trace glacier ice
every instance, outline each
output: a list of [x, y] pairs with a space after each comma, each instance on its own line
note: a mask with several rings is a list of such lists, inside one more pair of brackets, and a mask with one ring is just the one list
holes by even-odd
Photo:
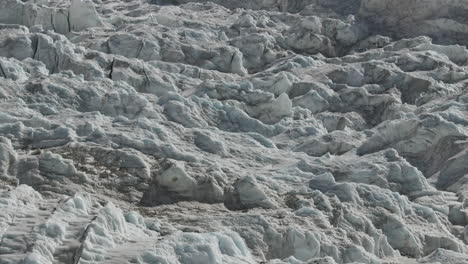
[[370, 263], [468, 263], [467, 143], [468, 25], [464, 15], [468, 8], [464, 1], [341, 0], [160, 0], [1, 0], [0, 5], [0, 263], [74, 263], [211, 264], [218, 263], [312, 264]]

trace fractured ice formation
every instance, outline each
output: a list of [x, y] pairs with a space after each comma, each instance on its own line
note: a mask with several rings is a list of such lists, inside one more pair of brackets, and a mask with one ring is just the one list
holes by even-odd
[[151, 264], [337, 264], [346, 263], [457, 264], [468, 263], [468, 24], [468, 1], [453, 0], [23, 0], [0, 0], [0, 264], [58, 264], [130, 263]]

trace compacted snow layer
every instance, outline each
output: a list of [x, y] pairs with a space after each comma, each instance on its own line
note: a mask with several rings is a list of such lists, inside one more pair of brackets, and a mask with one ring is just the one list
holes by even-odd
[[468, 143], [468, 49], [467, 3], [463, 1], [320, 0], [62, 0], [0, 0], [0, 263], [46, 264], [57, 263], [235, 264], [240, 263], [294, 264], [373, 263], [468, 263]]

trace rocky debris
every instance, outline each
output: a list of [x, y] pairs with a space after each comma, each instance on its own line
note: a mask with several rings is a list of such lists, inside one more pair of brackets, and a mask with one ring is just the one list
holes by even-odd
[[466, 176], [468, 63], [466, 5], [462, 1], [314, 0], [249, 1], [227, 0], [70, 0], [0, 0], [0, 263], [204, 263], [332, 264], [337, 263], [466, 263], [468, 258], [468, 182]]

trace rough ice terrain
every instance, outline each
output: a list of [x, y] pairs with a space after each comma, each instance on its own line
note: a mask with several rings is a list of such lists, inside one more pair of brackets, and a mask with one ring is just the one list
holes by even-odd
[[468, 0], [39, 0], [0, 0], [0, 264], [77, 264], [114, 263], [167, 264], [337, 264], [346, 263], [385, 264], [468, 264]]

